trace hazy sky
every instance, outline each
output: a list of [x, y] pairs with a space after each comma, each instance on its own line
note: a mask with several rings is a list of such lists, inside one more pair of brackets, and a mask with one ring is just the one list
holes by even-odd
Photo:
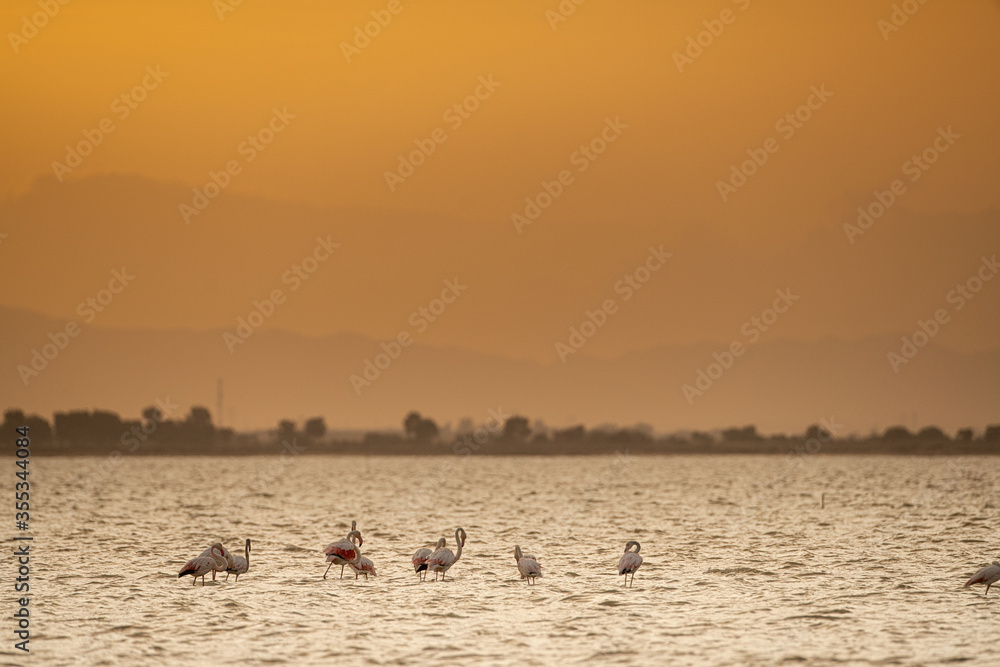
[[[0, 4], [4, 138], [0, 175], [3, 211], [0, 304], [80, 320], [79, 304], [124, 265], [140, 277], [97, 323], [108, 327], [231, 328], [275, 288], [290, 289], [285, 273], [327, 237], [340, 245], [306, 288], [263, 325], [314, 335], [350, 331], [385, 340], [414, 325], [410, 317], [456, 277], [470, 287], [421, 341], [558, 364], [558, 342], [610, 297], [620, 308], [585, 353], [608, 358], [663, 344], [731, 341], [787, 287], [803, 297], [770, 336], [809, 340], [906, 333], [947, 303], [947, 293], [997, 250], [1000, 161], [1000, 3], [981, 0], [901, 4], [855, 0], [833, 3], [734, 1], [528, 2], [241, 2], [178, 0], [135, 3], [75, 0], [44, 20], [35, 1]], [[996, 347], [1000, 330], [1000, 288], [990, 285], [935, 341], [967, 353]], [[629, 304], [616, 286], [660, 246], [673, 255]], [[899, 180], [888, 211], [861, 235], [844, 228]], [[557, 196], [530, 225], [511, 218], [532, 214], [525, 198], [546, 200], [544, 181]], [[212, 171], [225, 186], [203, 211], [194, 212]], [[97, 142], [75, 167], [66, 146]], [[411, 169], [399, 160], [424, 146]], [[734, 164], [752, 174], [733, 178]]]

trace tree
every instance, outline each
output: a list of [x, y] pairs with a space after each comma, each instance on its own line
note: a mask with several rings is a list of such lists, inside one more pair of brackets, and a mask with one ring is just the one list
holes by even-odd
[[203, 444], [209, 443], [214, 439], [215, 429], [212, 421], [211, 414], [207, 408], [202, 406], [192, 406], [188, 416], [183, 424], [183, 428], [191, 442]]
[[433, 420], [422, 417], [417, 411], [413, 411], [408, 414], [404, 420], [404, 429], [409, 440], [428, 441], [435, 439], [439, 433], [439, 429], [437, 425]]
[[949, 438], [941, 429], [935, 426], [928, 426], [919, 431], [916, 436], [919, 439], [929, 441], [940, 441], [942, 440], [947, 441]]
[[439, 429], [436, 423], [430, 419], [421, 419], [421, 420], [417, 428], [416, 437], [418, 441], [429, 441], [435, 439], [439, 433]]
[[323, 417], [315, 417], [306, 421], [304, 428], [305, 432], [309, 437], [317, 439], [321, 438], [327, 433], [327, 428]]
[[531, 435], [531, 430], [528, 419], [526, 417], [515, 415], [507, 419], [504, 425], [502, 438], [522, 441], [527, 439]]
[[415, 439], [422, 418], [418, 411], [411, 411], [404, 419], [404, 430], [408, 438]]
[[804, 438], [807, 440], [816, 439], [825, 442], [831, 438], [831, 434], [825, 429], [818, 425], [812, 425], [807, 428]]
[[207, 426], [212, 427], [212, 420], [211, 415], [208, 409], [202, 406], [192, 406], [187, 421], [190, 423], [202, 427]]
[[761, 436], [756, 432], [756, 426], [749, 425], [742, 428], [730, 428], [722, 431], [722, 438], [726, 441], [747, 441], [762, 440]]
[[162, 411], [157, 406], [150, 406], [143, 409], [141, 414], [147, 422], [158, 423], [163, 421]]
[[1000, 424], [993, 424], [986, 427], [983, 438], [984, 441], [1000, 441]]
[[294, 422], [288, 419], [279, 421], [278, 428], [278, 440], [287, 440], [295, 438], [296, 428]]
[[971, 442], [974, 438], [974, 433], [973, 429], [969, 428], [962, 428], [957, 431], [955, 440], [961, 442]]
[[33, 442], [46, 442], [52, 439], [52, 429], [47, 419], [38, 415], [27, 415], [20, 409], [8, 409], [4, 414], [3, 422], [0, 426], [0, 442], [13, 443], [15, 439], [22, 436], [15, 430], [19, 427], [28, 426], [28, 438]]
[[913, 434], [904, 426], [893, 426], [886, 429], [882, 436], [882, 439], [887, 440], [907, 440], [912, 438]]

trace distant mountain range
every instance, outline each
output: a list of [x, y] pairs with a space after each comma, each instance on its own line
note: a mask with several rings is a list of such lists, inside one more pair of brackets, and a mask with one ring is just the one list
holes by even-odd
[[[380, 341], [353, 334], [308, 337], [276, 329], [260, 329], [229, 353], [221, 331], [107, 329], [81, 322], [76, 337], [62, 336], [67, 323], [24, 310], [0, 308], [0, 366], [4, 379], [0, 387], [0, 404], [50, 416], [55, 409], [107, 408], [134, 419], [144, 407], [168, 398], [185, 412], [194, 404], [216, 411], [217, 379], [223, 379], [224, 407], [221, 423], [241, 430], [273, 427], [279, 419], [324, 416], [332, 429], [398, 427], [407, 411], [417, 410], [443, 424], [467, 417], [478, 423], [488, 419], [490, 409], [540, 419], [553, 426], [648, 423], [660, 431], [716, 428], [754, 423], [762, 433], [797, 432], [825, 417], [842, 427], [837, 437], [902, 423], [912, 427], [933, 424], [952, 431], [963, 426], [981, 427], [1000, 421], [1000, 350], [963, 355], [931, 343], [896, 374], [887, 361], [887, 352], [900, 347], [899, 337], [803, 342], [768, 338], [750, 347], [701, 395], [686, 399], [682, 385], [695, 387], [699, 368], [716, 376], [721, 368], [707, 368], [724, 345], [661, 346], [606, 361], [588, 356], [585, 349], [563, 363], [546, 364], [418, 343], [398, 349], [398, 358], [381, 357]], [[18, 369], [32, 368], [32, 350], [55, 357], [25, 384]], [[385, 368], [368, 372], [369, 386], [350, 378], [365, 378], [366, 359]]]

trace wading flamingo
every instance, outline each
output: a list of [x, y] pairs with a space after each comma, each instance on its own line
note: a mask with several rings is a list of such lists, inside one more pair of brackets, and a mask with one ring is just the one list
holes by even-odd
[[[346, 538], [342, 539], [327, 546], [323, 551], [327, 556], [326, 561], [331, 562], [323, 576], [325, 580], [330, 569], [335, 564], [342, 564], [341, 578], [342, 580], [344, 567], [353, 561], [356, 562], [360, 559], [360, 546], [364, 544], [360, 531], [352, 529]], [[353, 538], [357, 538], [357, 545], [354, 544]]]
[[446, 571], [455, 564], [461, 556], [463, 547], [467, 536], [463, 528], [459, 527], [455, 532], [457, 547], [457, 552], [453, 553], [450, 549], [444, 548], [439, 549], [434, 552], [428, 557], [427, 564], [428, 570], [435, 572], [435, 579], [436, 581], [440, 572], [442, 581], [444, 580]]
[[181, 569], [177, 578], [187, 575], [193, 575], [193, 585], [195, 585], [198, 577], [202, 578], [203, 587], [205, 584], [205, 575], [209, 572], [215, 572], [220, 565], [225, 569], [226, 561], [222, 555], [220, 542], [209, 548], [210, 556], [199, 556], [188, 561]]
[[514, 554], [515, 560], [522, 579], [528, 579], [529, 585], [533, 585], [535, 579], [542, 576], [541, 570], [541, 566], [535, 558], [531, 555], [522, 554], [521, 548], [515, 545]]
[[986, 588], [985, 595], [988, 595], [990, 586], [1000, 580], [1000, 562], [994, 560], [992, 564], [981, 569], [973, 575], [965, 585], [965, 587], [975, 584], [985, 584]]
[[372, 576], [377, 576], [374, 565], [372, 560], [364, 556], [360, 556], [357, 560], [349, 563], [352, 569], [355, 573], [357, 579], [359, 575], [363, 574], [367, 581], [369, 574]]
[[249, 564], [251, 547], [251, 543], [249, 538], [247, 538], [245, 544], [245, 556], [233, 556], [233, 562], [227, 570], [227, 581], [230, 573], [235, 573], [236, 577], [235, 581], [238, 582], [239, 575], [247, 572], [249, 568]]
[[412, 562], [415, 572], [421, 580], [425, 579], [428, 567], [427, 562], [429, 557], [436, 551], [444, 548], [446, 544], [446, 540], [442, 537], [437, 542], [433, 550], [429, 548], [421, 548], [416, 551], [412, 558]]
[[[628, 574], [632, 573], [632, 582], [634, 585], [634, 573], [641, 565], [643, 561], [642, 557], [639, 555], [640, 545], [637, 541], [631, 540], [626, 543], [625, 548], [625, 552], [619, 561], [618, 568], [619, 575], [625, 575], [626, 584], [630, 583]], [[631, 553], [630, 548], [635, 545], [635, 551]]]
[[216, 578], [216, 572], [226, 571], [225, 569], [232, 566], [233, 562], [233, 556], [221, 543], [217, 542], [213, 546], [201, 553], [199, 557], [213, 557], [211, 553], [212, 548], [216, 546], [220, 548], [222, 555], [226, 562], [226, 567], [221, 570], [212, 570], [213, 582]]

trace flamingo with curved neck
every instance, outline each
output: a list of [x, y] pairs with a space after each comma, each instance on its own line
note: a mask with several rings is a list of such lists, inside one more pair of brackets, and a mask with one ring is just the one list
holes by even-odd
[[245, 542], [245, 556], [234, 556], [233, 561], [227, 570], [227, 581], [230, 574], [235, 572], [236, 576], [235, 582], [238, 582], [239, 575], [248, 572], [250, 561], [251, 542], [248, 537]]
[[224, 569], [228, 564], [223, 554], [223, 548], [221, 543], [215, 543], [209, 550], [210, 556], [199, 556], [187, 562], [181, 569], [177, 578], [187, 575], [193, 575], [193, 585], [195, 585], [198, 577], [201, 577], [203, 586], [205, 585], [205, 575], [210, 572], [218, 571], [220, 566]]
[[[363, 542], [360, 531], [352, 529], [346, 538], [340, 540], [329, 545], [323, 550], [327, 557], [326, 559], [330, 564], [323, 576], [325, 580], [329, 571], [334, 564], [342, 564], [341, 578], [342, 580], [344, 569], [347, 565], [360, 560], [360, 548]], [[357, 544], [353, 541], [357, 537]]]
[[458, 561], [462, 554], [464, 543], [467, 538], [466, 531], [460, 527], [456, 529], [455, 535], [457, 546], [457, 550], [454, 554], [450, 549], [444, 548], [439, 549], [430, 555], [427, 561], [428, 570], [435, 572], [435, 581], [438, 577], [439, 572], [441, 575], [442, 582], [445, 577], [445, 573]]
[[[634, 582], [634, 573], [641, 565], [643, 560], [639, 553], [641, 546], [637, 541], [631, 540], [625, 544], [625, 553], [621, 558], [618, 565], [618, 573], [625, 576], [625, 582], [631, 587]], [[632, 581], [630, 585], [628, 574], [632, 574]], [[635, 551], [629, 551], [634, 545]]]
[[436, 551], [444, 548], [446, 544], [446, 540], [442, 537], [437, 542], [434, 548], [421, 548], [416, 551], [412, 558], [412, 563], [419, 580], [425, 580], [428, 569], [427, 560]]

